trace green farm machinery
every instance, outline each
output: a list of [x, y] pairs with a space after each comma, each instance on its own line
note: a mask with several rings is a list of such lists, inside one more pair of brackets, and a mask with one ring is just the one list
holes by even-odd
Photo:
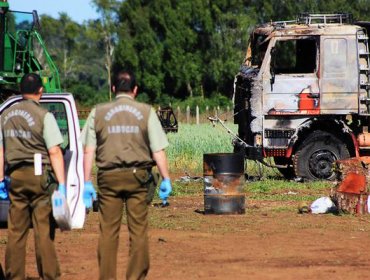
[[40, 25], [38, 15], [36, 11], [28, 12], [10, 11], [8, 0], [0, 0], [0, 83], [1, 99], [5, 99], [9, 96], [18, 92], [18, 86], [21, 78], [25, 73], [36, 72], [41, 76], [46, 93], [57, 93], [61, 91], [60, 80], [58, 70], [49, 54], [39, 33]]

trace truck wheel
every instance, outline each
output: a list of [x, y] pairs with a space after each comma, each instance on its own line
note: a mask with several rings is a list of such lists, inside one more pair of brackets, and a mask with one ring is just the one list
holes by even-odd
[[329, 133], [321, 131], [316, 131], [308, 137], [299, 147], [294, 157], [294, 169], [297, 176], [310, 180], [319, 180], [323, 179], [328, 180], [334, 180], [335, 176], [333, 169], [333, 163], [339, 159], [349, 158], [350, 156], [348, 149], [345, 144], [333, 135]]
[[290, 180], [288, 179], [293, 179], [295, 176], [295, 172], [293, 167], [292, 166], [292, 162], [291, 160], [284, 157], [274, 157], [274, 161], [276, 165], [290, 165], [289, 167], [285, 168], [277, 168], [284, 178]]

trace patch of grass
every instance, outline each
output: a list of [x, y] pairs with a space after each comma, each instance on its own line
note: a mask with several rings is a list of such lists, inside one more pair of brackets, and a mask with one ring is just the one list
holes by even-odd
[[326, 181], [322, 181], [304, 182], [305, 183], [291, 181], [279, 180], [271, 180], [267, 179], [261, 181], [246, 183], [245, 188], [248, 197], [252, 199], [261, 200], [288, 201], [313, 201], [321, 196], [328, 195], [333, 184], [334, 183]]
[[[265, 179], [265, 180], [250, 182], [246, 182], [244, 186], [244, 191], [249, 199], [262, 200], [289, 201], [312, 201], [324, 195], [328, 195], [331, 187], [333, 186], [333, 182], [323, 181], [303, 182], [305, 183], [291, 181], [271, 179]], [[175, 181], [173, 184], [173, 191], [172, 196], [184, 196], [203, 195], [204, 191], [204, 187], [203, 182], [190, 182], [184, 183]]]
[[173, 189], [172, 196], [179, 196], [198, 195], [203, 194], [203, 188], [204, 190], [203, 182], [190, 183], [186, 183], [174, 182], [173, 185]]
[[[234, 148], [232, 144], [233, 135], [228, 133], [226, 130], [219, 125], [214, 126], [209, 123], [205, 123], [198, 125], [180, 123], [178, 133], [169, 133], [167, 134], [170, 145], [166, 150], [171, 173], [175, 173], [197, 175], [203, 174], [203, 155], [210, 153], [232, 153]], [[245, 162], [245, 173], [250, 176], [262, 178], [282, 178], [282, 176], [277, 169], [271, 168], [251, 160]], [[237, 125], [230, 123], [226, 123], [226, 125], [232, 132], [237, 132]], [[269, 158], [265, 160], [269, 164], [273, 164], [273, 158]]]
[[263, 200], [282, 201], [313, 201], [322, 196], [323, 196], [323, 194], [311, 195], [304, 195], [298, 194], [294, 195], [284, 194], [250, 194], [252, 195], [247, 195], [249, 199], [259, 200]]
[[307, 190], [320, 191], [329, 189], [333, 186], [332, 182], [325, 181], [321, 181], [303, 182], [305, 183], [283, 180], [267, 179], [259, 181], [251, 182], [247, 182], [245, 185], [245, 190], [252, 193], [268, 193], [279, 190], [283, 190], [292, 191]]
[[284, 212], [297, 212], [297, 208], [294, 206], [279, 206], [281, 207], [276, 207], [270, 210], [273, 212], [279, 213]]
[[166, 208], [162, 209], [158, 208], [151, 208], [149, 215], [149, 221], [150, 227], [162, 229], [185, 230], [198, 230], [202, 220], [197, 217], [189, 217], [189, 215], [187, 219], [184, 219], [184, 214], [175, 215], [173, 214], [168, 215], [163, 213], [167, 213]]
[[[222, 153], [233, 152], [233, 148], [231, 141], [232, 137], [222, 128], [218, 126], [214, 127], [210, 124], [204, 124], [196, 125], [184, 124], [180, 124], [178, 133], [171, 133], [167, 134], [170, 145], [166, 150], [169, 162], [171, 172], [180, 173], [203, 174], [203, 154], [210, 153]], [[229, 124], [233, 131], [236, 131], [236, 125], [232, 124]]]

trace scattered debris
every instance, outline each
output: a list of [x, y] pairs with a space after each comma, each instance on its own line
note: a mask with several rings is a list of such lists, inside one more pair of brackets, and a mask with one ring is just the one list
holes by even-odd
[[198, 182], [203, 182], [203, 177], [195, 176], [191, 176], [186, 172], [184, 173], [187, 175], [180, 177], [181, 178], [174, 180], [177, 182], [183, 183]]
[[358, 157], [336, 161], [336, 173], [338, 180], [337, 186], [332, 192], [331, 197], [337, 206], [339, 211], [343, 213], [358, 214], [365, 214], [370, 212], [370, 200], [369, 195], [370, 191], [368, 186], [370, 182], [370, 175], [369, 171], [370, 157]]
[[312, 212], [311, 211], [311, 210], [307, 203], [305, 202], [300, 202], [298, 206], [298, 213], [303, 214]]
[[289, 195], [296, 195], [299, 193], [297, 192], [290, 191], [285, 194]]
[[193, 211], [196, 213], [199, 214], [205, 214], [205, 211], [200, 209], [197, 209]]
[[164, 203], [154, 203], [153, 206], [159, 208], [163, 208], [171, 206], [169, 205], [171, 204], [167, 201]]
[[334, 213], [335, 212], [337, 211], [337, 208], [334, 203], [330, 198], [331, 197], [322, 197], [320, 198], [319, 198], [312, 203], [310, 207], [311, 213], [316, 214]]

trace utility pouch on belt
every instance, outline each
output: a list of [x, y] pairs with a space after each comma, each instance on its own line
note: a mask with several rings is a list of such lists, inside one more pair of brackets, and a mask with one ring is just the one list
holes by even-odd
[[54, 173], [50, 168], [51, 167], [44, 167], [43, 170], [43, 187], [51, 196], [55, 190], [56, 190], [58, 186], [58, 182]]
[[160, 174], [157, 172], [150, 172], [150, 177], [147, 184], [146, 184], [148, 189], [147, 198], [147, 202], [149, 205], [152, 201], [154, 197], [156, 189], [159, 184], [159, 182], [161, 178]]
[[150, 170], [148, 170], [148, 179], [144, 181], [137, 176], [135, 172], [133, 173], [135, 177], [140, 183], [141, 185], [146, 187], [148, 189], [147, 194], [146, 200], [149, 205], [152, 201], [154, 197], [156, 189], [160, 182], [161, 177], [159, 173], [157, 172], [153, 172]]

